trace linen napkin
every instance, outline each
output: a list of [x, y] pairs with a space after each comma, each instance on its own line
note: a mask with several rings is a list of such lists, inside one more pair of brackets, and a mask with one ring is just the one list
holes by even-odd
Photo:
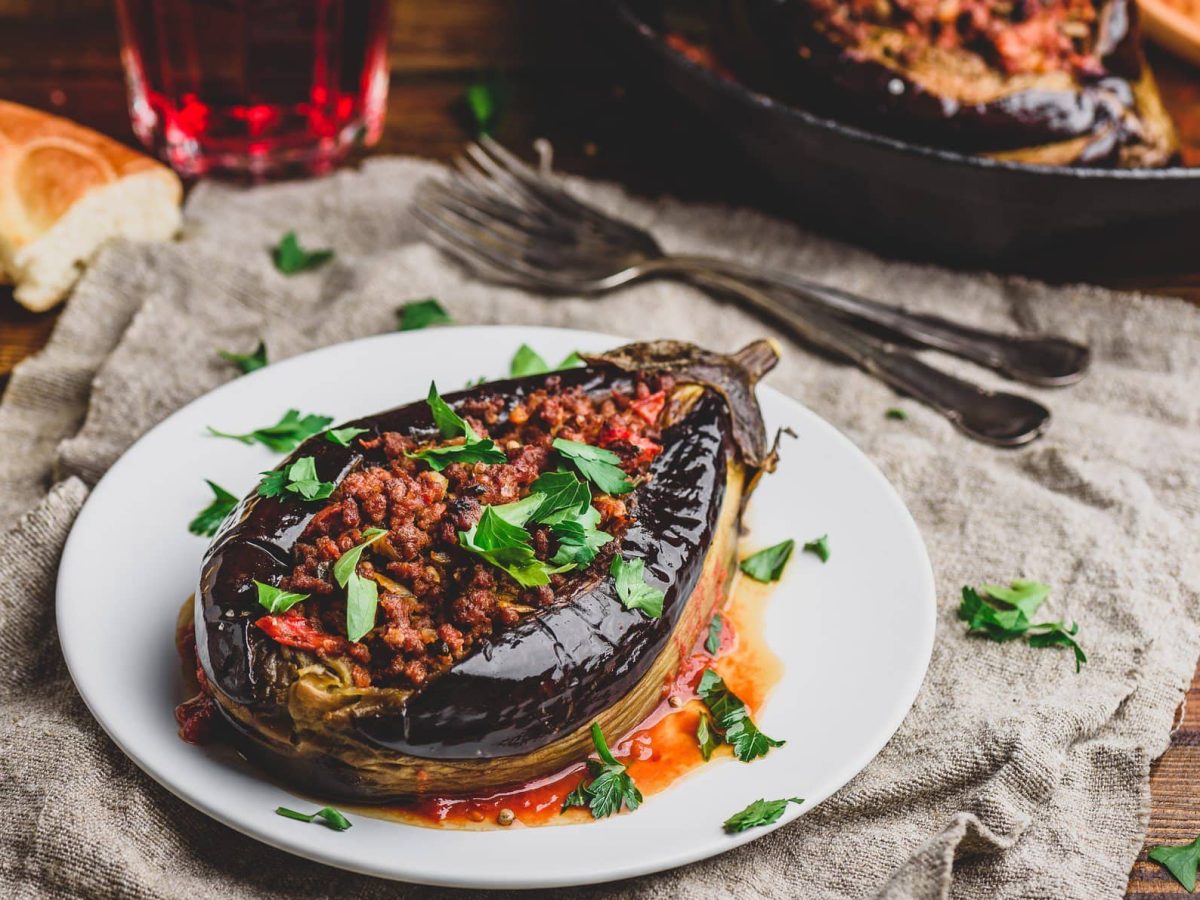
[[[1118, 897], [1143, 842], [1149, 807], [1148, 764], [1163, 751], [1200, 646], [1200, 312], [1177, 300], [977, 276], [885, 261], [751, 211], [631, 198], [612, 186], [573, 182], [580, 194], [651, 229], [668, 248], [788, 268], [848, 289], [988, 327], [1049, 330], [1090, 342], [1095, 371], [1067, 391], [1029, 391], [1055, 410], [1048, 435], [1025, 450], [999, 451], [961, 438], [943, 419], [853, 369], [815, 357], [785, 339], [782, 365], [767, 379], [846, 432], [883, 470], [907, 502], [928, 544], [938, 584], [937, 643], [922, 692], [898, 733], [861, 775], [800, 820], [735, 851], [676, 871], [578, 891], [584, 897]], [[352, 875], [260, 845], [189, 808], [141, 773], [100, 731], [73, 688], [57, 645], [53, 612], [56, 559], [89, 488], [133, 440], [177, 407], [236, 375], [216, 348], [251, 349], [262, 336], [275, 360], [326, 344], [392, 329], [400, 302], [436, 295], [459, 322], [560, 324], [647, 337], [683, 337], [726, 351], [773, 330], [759, 320], [688, 288], [663, 282], [640, 285], [602, 299], [546, 299], [474, 282], [419, 240], [405, 207], [415, 183], [439, 168], [411, 159], [379, 158], [324, 180], [243, 190], [202, 183], [189, 199], [184, 239], [170, 246], [112, 245], [87, 272], [43, 353], [18, 367], [0, 407], [0, 511], [10, 525], [0, 545], [0, 881], [17, 897], [391, 897], [460, 895]], [[956, 615], [960, 586], [1019, 577], [1036, 578], [1054, 586], [1047, 612], [1077, 622], [1090, 661], [1078, 675], [1067, 652], [969, 638]], [[294, 228], [306, 246], [336, 248], [336, 259], [315, 272], [288, 279], [272, 268], [267, 249]], [[995, 386], [992, 376], [950, 361], [947, 366]], [[904, 422], [884, 418], [898, 404], [910, 413]]]

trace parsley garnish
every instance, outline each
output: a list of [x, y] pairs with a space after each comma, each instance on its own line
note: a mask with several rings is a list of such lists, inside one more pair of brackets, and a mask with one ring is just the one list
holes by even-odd
[[285, 275], [291, 275], [319, 267], [334, 257], [334, 251], [330, 249], [308, 250], [301, 247], [294, 231], [288, 231], [272, 251], [272, 255], [276, 268]]
[[257, 493], [261, 496], [270, 498], [279, 496], [285, 491], [296, 493], [306, 500], [320, 500], [330, 497], [336, 486], [332, 483], [319, 480], [316, 472], [314, 456], [306, 456], [299, 459], [286, 469], [278, 469], [262, 473], [264, 477], [257, 488]]
[[644, 579], [644, 561], [640, 559], [626, 560], [619, 556], [615, 556], [609, 571], [614, 577], [618, 597], [626, 609], [641, 609], [649, 618], [658, 618], [662, 616], [664, 597], [664, 592], [646, 583]]
[[347, 590], [346, 630], [348, 639], [352, 642], [357, 642], [374, 628], [378, 601], [377, 584], [371, 579], [357, 574], [356, 569], [364, 549], [388, 533], [384, 528], [367, 528], [362, 533], [363, 541], [341, 555], [333, 566], [333, 574], [338, 584]]
[[619, 466], [620, 457], [611, 451], [583, 443], [559, 438], [553, 440], [553, 447], [578, 470], [580, 474], [604, 493], [615, 495], [626, 493], [633, 490], [633, 485]]
[[302, 813], [283, 807], [278, 807], [275, 814], [288, 818], [305, 822], [311, 822], [318, 819], [325, 825], [335, 831], [344, 831], [352, 827], [352, 823], [339, 811], [331, 807], [325, 807], [313, 814]]
[[963, 587], [958, 617], [968, 623], [968, 633], [984, 635], [994, 641], [1003, 642], [1024, 637], [1032, 647], [1063, 646], [1073, 649], [1077, 673], [1088, 658], [1074, 637], [1079, 632], [1076, 622], [1068, 626], [1063, 621], [1033, 623], [1032, 619], [1049, 594], [1049, 586], [1035, 581], [1017, 580], [1009, 587], [998, 585], [984, 585], [978, 590], [968, 586]]
[[1156, 846], [1149, 851], [1148, 857], [1164, 865], [1168, 870], [1188, 892], [1193, 892], [1196, 886], [1197, 870], [1200, 863], [1200, 836], [1189, 844], [1178, 846]]
[[505, 104], [504, 91], [501, 86], [493, 81], [474, 83], [467, 87], [464, 93], [464, 100], [478, 135], [489, 135], [500, 119]]
[[600, 518], [599, 512], [589, 505], [584, 511], [573, 519], [559, 522], [551, 526], [551, 534], [559, 543], [559, 547], [551, 562], [562, 568], [586, 568], [595, 558], [600, 547], [604, 546], [612, 540], [611, 535], [596, 528]]
[[728, 689], [723, 680], [714, 670], [705, 668], [696, 693], [706, 705], [714, 718], [716, 726], [723, 732], [723, 740], [731, 745], [735, 756], [741, 761], [748, 762], [767, 754], [770, 748], [782, 746], [785, 742], [772, 739], [761, 732], [752, 720], [744, 703]]
[[710, 759], [713, 752], [722, 742], [721, 736], [715, 732], [711, 726], [709, 717], [707, 713], [701, 712], [698, 718], [697, 731], [696, 735], [702, 757], [706, 762]]
[[268, 364], [266, 347], [264, 342], [260, 340], [255, 350], [249, 354], [241, 354], [229, 351], [219, 350], [219, 355], [225, 360], [237, 366], [244, 375], [264, 367]]
[[427, 401], [434, 421], [443, 439], [463, 438], [465, 443], [433, 448], [405, 454], [409, 457], [423, 460], [435, 471], [441, 471], [451, 463], [471, 463], [480, 462], [488, 464], [505, 463], [508, 457], [497, 448], [492, 440], [481, 438], [464, 418], [460, 416], [445, 402], [437, 391], [436, 384], [431, 382]]
[[755, 553], [743, 560], [740, 565], [741, 571], [756, 581], [767, 583], [777, 581], [781, 576], [784, 568], [794, 550], [795, 542], [791, 538], [780, 543]]
[[707, 637], [705, 643], [705, 648], [710, 655], [716, 656], [720, 648], [720, 644], [723, 628], [723, 620], [721, 614], [717, 613], [713, 617], [710, 623]]
[[529, 533], [522, 527], [506, 520], [503, 514], [496, 512], [496, 507], [487, 506], [478, 522], [468, 531], [459, 531], [460, 545], [465, 549], [477, 554], [494, 566], [503, 570], [522, 586], [531, 587], [548, 584], [551, 571], [534, 553]]
[[887, 419], [896, 420], [905, 420], [908, 418], [908, 414], [904, 409], [898, 408], [890, 408], [886, 411], [885, 415]]
[[221, 524], [236, 507], [239, 499], [209, 479], [206, 482], [215, 497], [211, 503], [197, 514], [189, 524], [188, 528], [190, 532], [197, 535], [210, 537], [214, 535]]
[[741, 811], [735, 814], [725, 821], [723, 826], [726, 833], [732, 834], [744, 831], [754, 827], [767, 825], [776, 822], [782, 815], [789, 801], [800, 805], [805, 801], [801, 798], [792, 797], [776, 800], [765, 800], [761, 799], [754, 801]]
[[331, 429], [325, 433], [326, 440], [334, 444], [344, 447], [350, 447], [350, 441], [362, 434], [367, 433], [369, 429], [357, 427], [350, 426], [338, 429]]
[[310, 414], [303, 416], [296, 409], [288, 409], [279, 421], [273, 425], [242, 434], [227, 433], [208, 426], [209, 433], [215, 436], [237, 440], [248, 445], [260, 443], [277, 452], [286, 453], [294, 449], [306, 439], [324, 430], [332, 421], [332, 417]]
[[277, 587], [254, 580], [257, 590], [257, 597], [259, 604], [273, 614], [285, 612], [297, 603], [307, 599], [310, 595], [284, 591]]
[[434, 297], [416, 301], [404, 304], [396, 311], [399, 331], [409, 331], [423, 329], [432, 325], [453, 324], [453, 319]]
[[514, 378], [548, 373], [586, 365], [584, 361], [577, 352], [573, 351], [556, 366], [552, 368], [544, 358], [526, 344], [522, 343], [512, 359], [510, 366], [510, 377]]
[[620, 811], [623, 805], [631, 811], [635, 811], [644, 799], [628, 773], [627, 768], [613, 756], [606, 742], [598, 723], [592, 723], [591, 733], [599, 760], [588, 759], [587, 766], [592, 779], [589, 783], [582, 783], [565, 798], [562, 811], [574, 806], [589, 806], [594, 818], [603, 818]]
[[533, 516], [535, 520], [543, 524], [551, 525], [572, 520], [586, 512], [591, 503], [591, 494], [586, 484], [578, 479], [574, 473], [563, 471], [542, 473], [531, 485], [531, 491], [541, 495], [543, 499]]
[[830, 557], [829, 540], [827, 534], [805, 543], [803, 547], [803, 551], [815, 554], [823, 563], [827, 562]]

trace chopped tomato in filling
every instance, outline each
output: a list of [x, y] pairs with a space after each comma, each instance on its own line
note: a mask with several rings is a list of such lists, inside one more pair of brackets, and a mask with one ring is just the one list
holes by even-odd
[[[614, 453], [630, 479], [644, 478], [662, 448], [660, 424], [672, 383], [669, 376], [639, 378], [630, 389], [591, 396], [578, 388], [564, 388], [555, 375], [510, 408], [511, 399], [482, 392], [457, 408], [479, 436], [492, 439], [508, 459], [500, 464], [452, 463], [440, 472], [405, 454], [420, 448], [410, 435], [390, 432], [359, 441], [373, 460], [347, 476], [312, 519], [293, 550], [294, 567], [279, 587], [310, 596], [283, 614], [261, 616], [256, 623], [262, 632], [280, 644], [324, 657], [349, 657], [355, 685], [419, 687], [470, 653], [479, 641], [551, 603], [569, 576], [555, 573], [542, 587], [522, 587], [504, 571], [459, 546], [459, 534], [477, 524], [486, 506], [510, 503], [527, 496], [539, 475], [567, 466], [551, 444], [557, 437], [602, 447]], [[333, 578], [334, 562], [362, 541], [366, 528], [383, 528], [388, 532], [363, 551], [356, 573], [377, 583], [379, 600], [375, 627], [357, 643], [346, 639], [346, 593]], [[592, 566], [605, 565], [633, 516], [629, 495], [609, 496], [590, 485], [600, 529], [617, 539], [601, 549]], [[559, 550], [550, 527], [530, 524], [530, 542], [537, 559], [548, 560]]]

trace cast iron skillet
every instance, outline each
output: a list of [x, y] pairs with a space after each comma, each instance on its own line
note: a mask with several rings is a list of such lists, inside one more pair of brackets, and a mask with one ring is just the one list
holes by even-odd
[[599, 0], [618, 39], [654, 79], [711, 122], [715, 130], [737, 144], [745, 157], [778, 187], [791, 207], [809, 224], [888, 253], [956, 265], [1073, 278], [1189, 271], [1200, 263], [1200, 168], [1112, 169], [1049, 167], [1005, 162], [922, 146], [864, 131], [780, 102], [718, 75], [673, 50], [660, 37], [638, 0]]

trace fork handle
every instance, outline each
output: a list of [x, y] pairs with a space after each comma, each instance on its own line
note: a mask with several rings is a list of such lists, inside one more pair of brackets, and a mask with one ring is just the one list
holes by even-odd
[[1077, 382], [1086, 372], [1091, 361], [1088, 347], [1060, 337], [1010, 335], [963, 325], [932, 315], [915, 313], [782, 271], [754, 268], [735, 261], [699, 256], [675, 255], [660, 258], [656, 263], [677, 272], [693, 273], [711, 271], [752, 283], [782, 288], [834, 312], [868, 321], [919, 343], [969, 360], [1019, 381], [1042, 386], [1061, 386]]
[[700, 271], [691, 275], [694, 282], [732, 296], [776, 321], [804, 341], [848, 359], [895, 389], [935, 409], [965, 434], [977, 440], [997, 446], [1011, 447], [1023, 445], [1037, 438], [1048, 425], [1051, 415], [1045, 407], [1029, 398], [1009, 393], [990, 391], [927, 364], [910, 353], [860, 334], [812, 304], [801, 304], [803, 311], [742, 280], [708, 271]]

